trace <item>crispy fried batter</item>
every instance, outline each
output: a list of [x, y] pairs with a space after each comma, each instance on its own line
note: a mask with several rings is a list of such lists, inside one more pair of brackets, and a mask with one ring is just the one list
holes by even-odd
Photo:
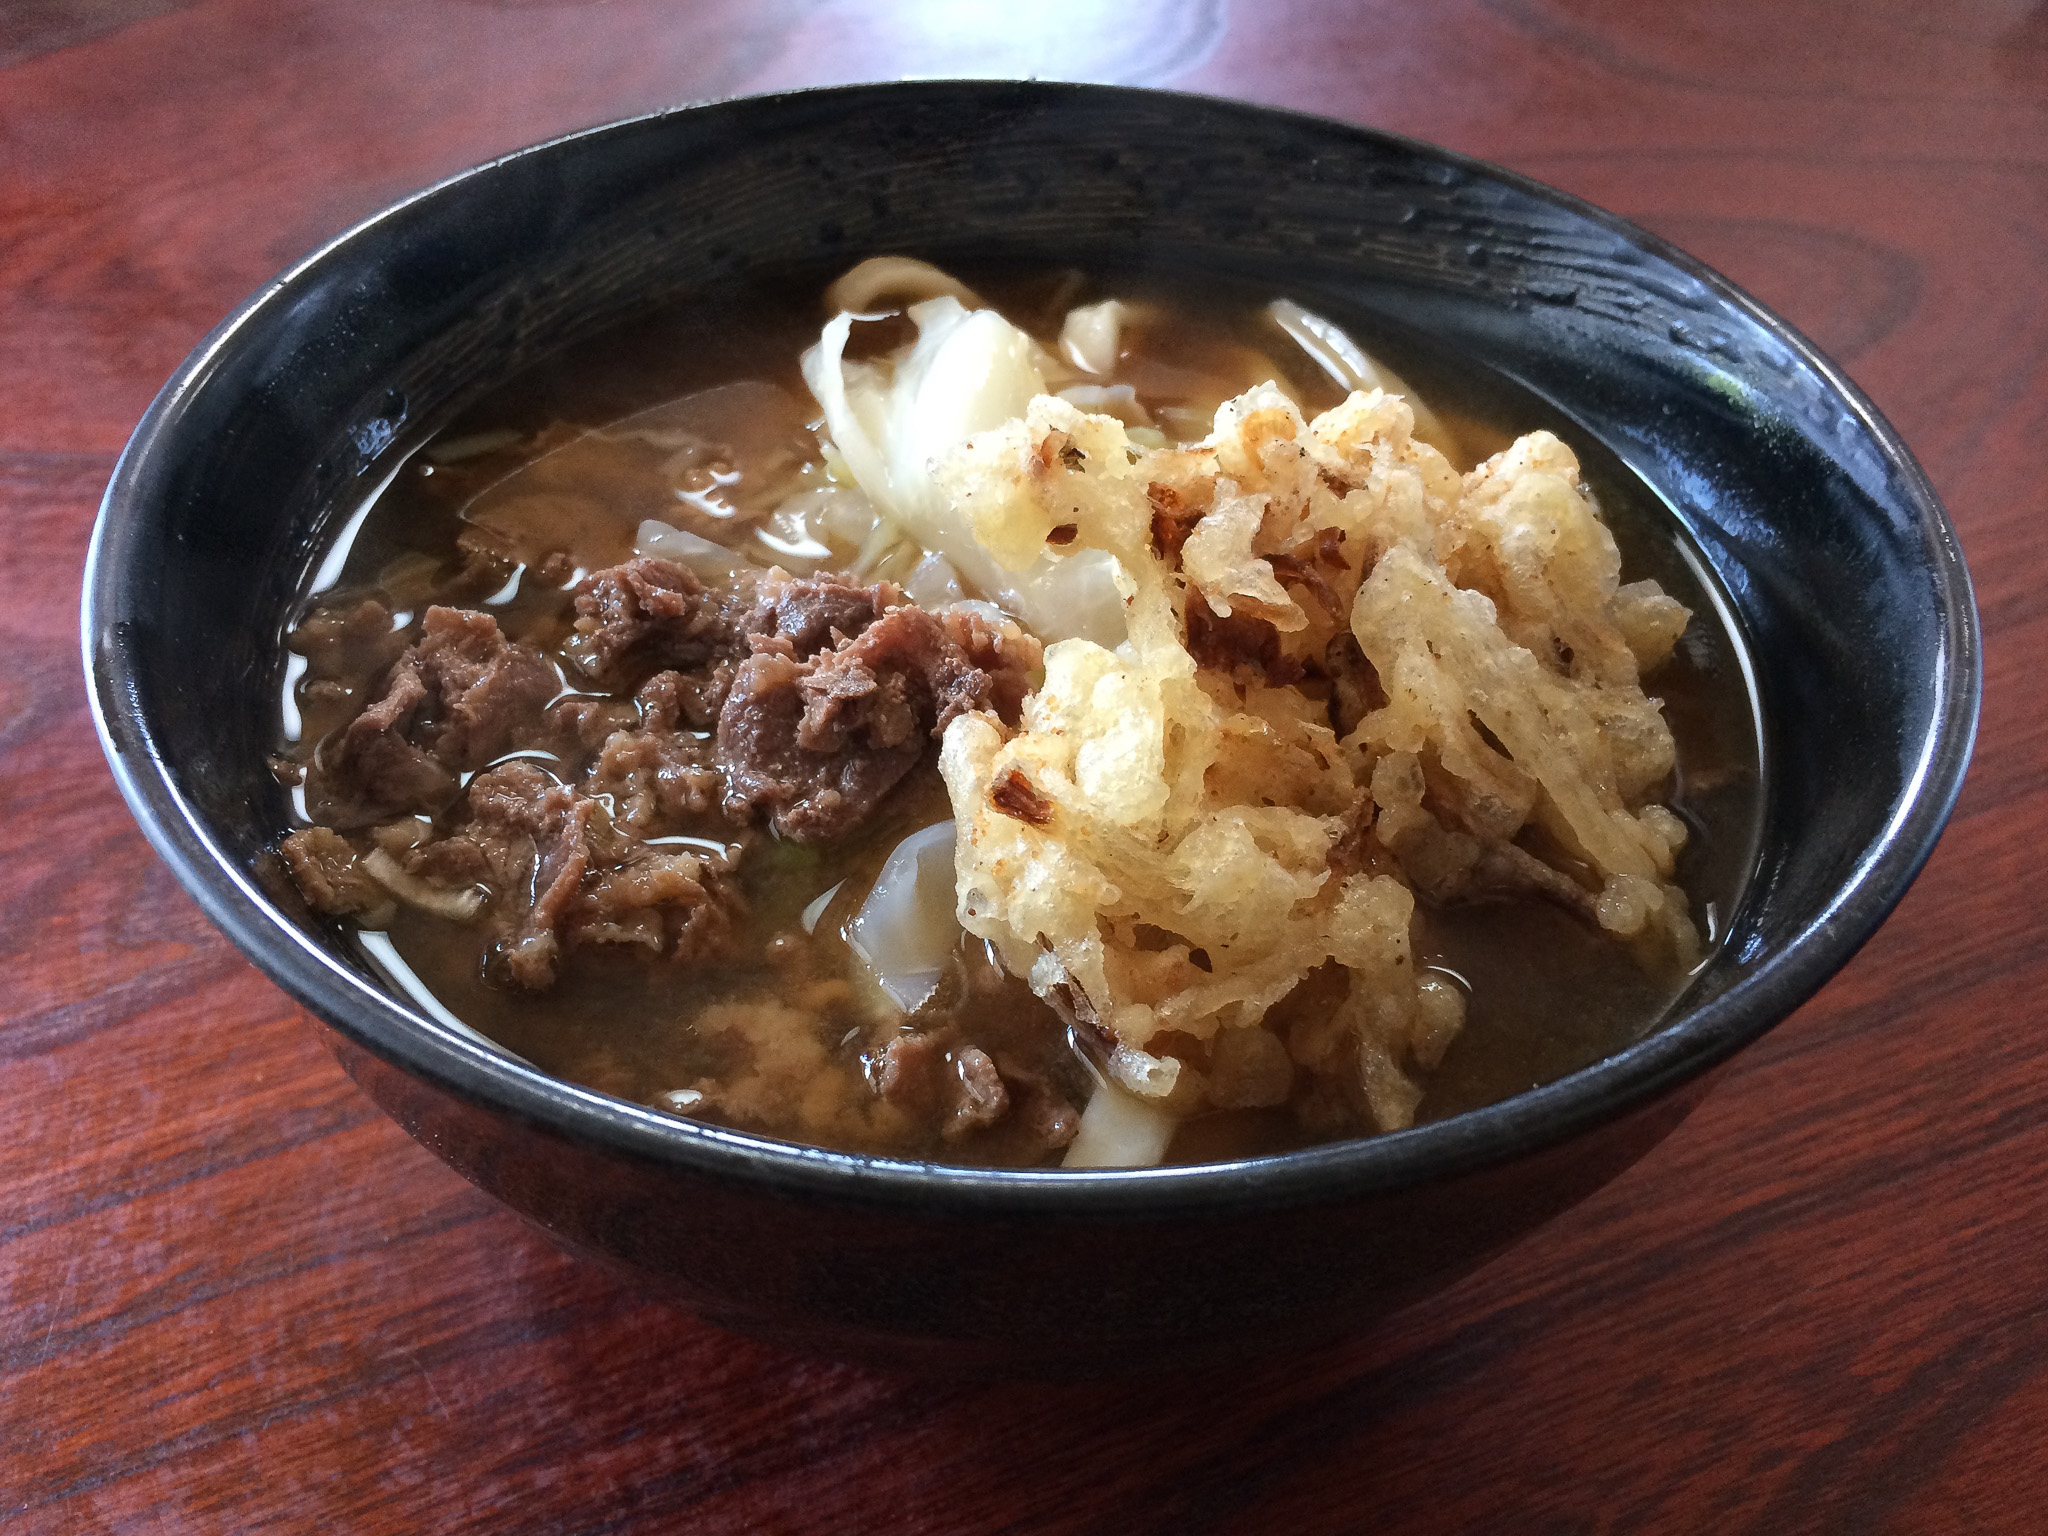
[[[938, 467], [939, 482], [997, 558], [1020, 567], [1052, 536], [1116, 558], [1129, 638], [1115, 651], [1078, 639], [1047, 648], [1044, 681], [1013, 727], [980, 712], [948, 727], [941, 760], [959, 823], [959, 915], [1037, 990], [1095, 1018], [1114, 1043], [1108, 1070], [1129, 1090], [1181, 1108], [1193, 1094], [1236, 1105], [1284, 1099], [1289, 1072], [1262, 1040], [1267, 1011], [1334, 961], [1346, 982], [1338, 1003], [1285, 1038], [1293, 1063], [1336, 1083], [1384, 1129], [1409, 1123], [1420, 1095], [1412, 1074], [1434, 1065], [1463, 1017], [1456, 990], [1417, 975], [1408, 937], [1416, 890], [1436, 902], [1538, 894], [1614, 932], [1688, 956], [1697, 941], [1670, 873], [1682, 826], [1647, 798], [1671, 768], [1670, 735], [1638, 675], [1670, 649], [1686, 613], [1649, 583], [1620, 588], [1614, 546], [1562, 443], [1536, 433], [1464, 478], [1413, 433], [1413, 414], [1398, 396], [1359, 393], [1311, 423], [1271, 385], [1224, 404], [1210, 439], [1190, 448], [1137, 451], [1118, 422], [1047, 397]], [[1514, 841], [1534, 827], [1602, 883], [1590, 888]]]

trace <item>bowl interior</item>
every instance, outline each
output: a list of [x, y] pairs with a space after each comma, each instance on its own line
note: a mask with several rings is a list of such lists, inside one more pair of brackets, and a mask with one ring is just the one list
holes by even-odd
[[[557, 1090], [377, 997], [353, 952], [262, 884], [265, 853], [287, 822], [283, 792], [268, 775], [284, 627], [325, 545], [379, 484], [410, 435], [534, 363], [664, 301], [824, 280], [862, 255], [898, 250], [945, 264], [1014, 263], [1195, 272], [1262, 285], [1486, 359], [1618, 456], [1670, 505], [1726, 590], [1755, 657], [1769, 781], [1759, 860], [1745, 902], [1675, 1022], [1623, 1056], [1534, 1095], [1389, 1140], [1415, 1149], [1356, 1158], [1496, 1157], [1651, 1097], [1738, 1048], [1818, 986], [1877, 924], [1925, 858], [1959, 784], [1976, 712], [1975, 612], [1951, 531], [1911, 458], [1859, 396], [1783, 324], [1643, 233], [1536, 185], [1418, 144], [1340, 125], [1227, 103], [1107, 88], [982, 83], [848, 88], [686, 109], [579, 134], [457, 177], [352, 231], [262, 292], [195, 354], [150, 411], [110, 487], [85, 596], [88, 663], [115, 770], [155, 841], [217, 921], [314, 1010], [377, 1054], [545, 1115], [598, 1114], [596, 1096]], [[654, 1146], [746, 1146], [748, 1139], [604, 1109]]]

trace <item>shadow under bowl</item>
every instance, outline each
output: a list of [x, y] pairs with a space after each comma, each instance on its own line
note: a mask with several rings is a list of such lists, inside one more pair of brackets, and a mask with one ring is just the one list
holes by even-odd
[[[1896, 433], [1810, 344], [1720, 277], [1626, 222], [1512, 174], [1384, 133], [1247, 105], [1121, 88], [1024, 83], [915, 83], [844, 88], [687, 107], [568, 136], [463, 173], [364, 222], [264, 288], [199, 347], [157, 398], [119, 462], [100, 515], [83, 597], [85, 663], [108, 758], [133, 811], [186, 888], [256, 964], [322, 1020], [347, 1070], [421, 1144], [573, 1248], [618, 1262], [712, 1319], [893, 1360], [1053, 1368], [1175, 1358], [1353, 1329], [1447, 1284], [1624, 1170], [1684, 1118], [1721, 1063], [1808, 998], [1872, 932], [1925, 862], [1960, 787], [1981, 687], [1975, 607], [1952, 527]], [[439, 1025], [385, 989], [335, 928], [274, 894], [260, 872], [288, 817], [270, 772], [285, 630], [325, 548], [389, 467], [410, 425], [441, 418], [507, 377], [665, 301], [775, 283], [819, 284], [860, 257], [885, 250], [953, 264], [1173, 268], [1305, 295], [1439, 339], [1529, 389], [1617, 456], [1669, 504], [1727, 592], [1755, 662], [1768, 775], [1758, 865], [1723, 942], [1667, 1024], [1632, 1047], [1548, 1086], [1414, 1130], [1256, 1161], [1124, 1172], [989, 1171], [863, 1159], [681, 1121], [556, 1080]]]

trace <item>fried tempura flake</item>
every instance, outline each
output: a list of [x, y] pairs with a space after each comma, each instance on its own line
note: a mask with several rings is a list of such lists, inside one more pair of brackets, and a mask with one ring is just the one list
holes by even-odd
[[[1417, 967], [1409, 938], [1417, 891], [1430, 901], [1542, 895], [1615, 933], [1687, 958], [1696, 945], [1683, 895], [1668, 883], [1683, 824], [1646, 798], [1671, 771], [1671, 736], [1638, 675], [1668, 652], [1687, 615], [1650, 583], [1620, 587], [1618, 554], [1563, 443], [1535, 433], [1463, 478], [1413, 431], [1413, 413], [1399, 396], [1360, 392], [1310, 423], [1270, 384], [1224, 404], [1209, 438], [1193, 447], [1140, 451], [1119, 422], [1041, 395], [1023, 418], [981, 435], [936, 468], [937, 484], [989, 552], [1011, 570], [1093, 549], [1114, 558], [1129, 636], [1115, 651], [1079, 638], [1055, 643], [1014, 730], [987, 713], [959, 718], [945, 732], [941, 764], [957, 817], [958, 916], [1020, 976], [1113, 1040], [1107, 1069], [1125, 1088], [1185, 1113], [1202, 1103], [1280, 1103], [1296, 1070], [1339, 1089], [1358, 1117], [1386, 1130], [1411, 1123], [1421, 1092], [1413, 1074], [1434, 1067], [1462, 1021], [1462, 994]], [[1345, 982], [1336, 1006], [1277, 1035], [1267, 1015], [1309, 977], [1336, 966]], [[1377, 680], [1331, 672], [1341, 654]]]

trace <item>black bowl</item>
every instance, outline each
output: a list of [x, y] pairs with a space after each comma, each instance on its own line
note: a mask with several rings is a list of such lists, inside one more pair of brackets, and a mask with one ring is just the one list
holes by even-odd
[[[922, 82], [818, 91], [685, 108], [571, 135], [462, 174], [365, 222], [266, 287], [201, 346], [159, 395], [121, 459], [101, 510], [83, 601], [85, 659], [108, 758], [136, 816], [189, 891], [255, 963], [323, 1020], [347, 1069], [411, 1135], [572, 1247], [620, 1261], [713, 1318], [895, 1357], [1060, 1365], [1148, 1360], [1359, 1326], [1456, 1278], [1626, 1168], [1683, 1119], [1719, 1064], [1806, 999], [1874, 930], [1927, 858], [1962, 781], [1979, 705], [1978, 631], [1968, 577], [1943, 509], [1897, 436], [1847, 381], [1790, 328], [1708, 270], [1629, 224], [1523, 178], [1385, 133], [1228, 102], [1096, 86]], [[1163, 262], [1294, 289], [1440, 337], [1539, 394], [1665, 497], [1727, 589], [1756, 659], [1769, 778], [1759, 863], [1726, 940], [1669, 1024], [1617, 1056], [1504, 1103], [1397, 1134], [1241, 1164], [1087, 1173], [974, 1171], [821, 1152], [673, 1119], [548, 1077], [438, 1024], [381, 987], [335, 930], [269, 897], [259, 871], [287, 816], [269, 773], [282, 630], [325, 540], [391, 461], [393, 441], [521, 369], [661, 301], [767, 281], [813, 282], [883, 249], [978, 266], [997, 260], [1116, 269]]]

